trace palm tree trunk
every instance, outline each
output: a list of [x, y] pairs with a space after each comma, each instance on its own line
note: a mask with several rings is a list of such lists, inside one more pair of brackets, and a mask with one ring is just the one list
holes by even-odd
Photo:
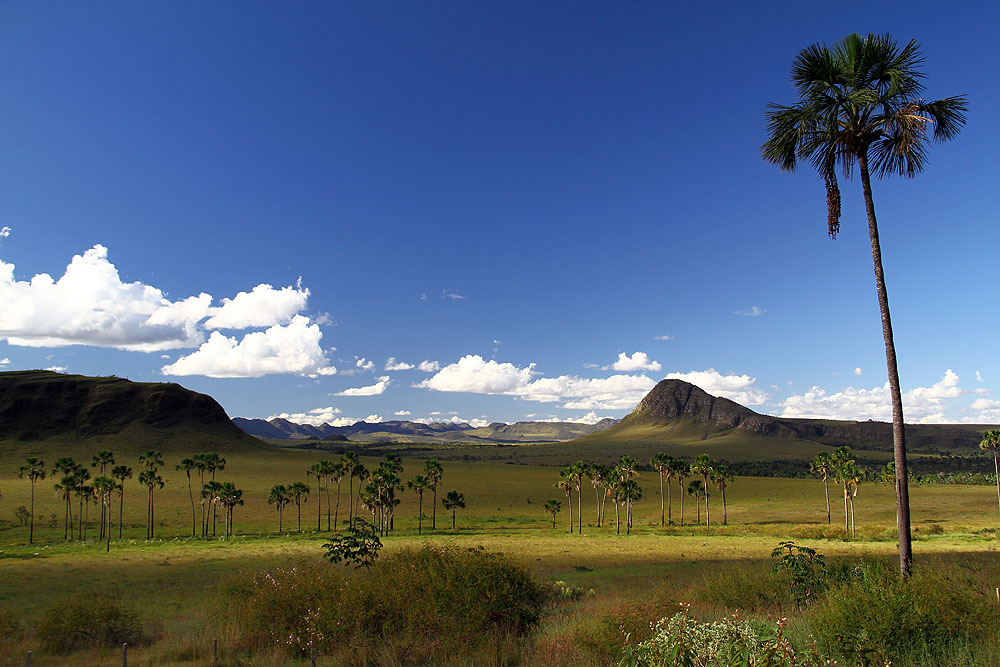
[[724, 525], [728, 525], [727, 508], [725, 492], [725, 486], [722, 486], [721, 491], [723, 506], [724, 515], [723, 522]]
[[1000, 511], [1000, 464], [998, 464], [997, 449], [998, 448], [994, 448], [995, 470], [995, 474], [997, 483], [998, 501], [998, 511]]
[[452, 509], [453, 515], [453, 531], [455, 530], [456, 526], [456, 515], [457, 509]]
[[571, 536], [574, 531], [572, 504], [572, 492], [570, 488], [570, 492], [567, 495], [569, 505], [570, 523], [570, 532]]
[[599, 487], [595, 486], [595, 496], [597, 504], [597, 526], [600, 527], [601, 525], [601, 499], [599, 491]]
[[[331, 524], [331, 509], [329, 483], [329, 479], [327, 479], [325, 489], [326, 489], [327, 509], [327, 532], [331, 532], [332, 529]], [[338, 506], [339, 504], [339, 495], [338, 497]], [[339, 493], [339, 486], [338, 491]]]
[[824, 483], [826, 499], [826, 507], [827, 511], [828, 523], [829, 525], [831, 522], [831, 509], [829, 495], [828, 482], [828, 478], [824, 475]]
[[301, 532], [301, 505], [299, 500], [296, 501], [297, 507], [297, 522], [298, 532], [302, 533]]
[[683, 480], [679, 478], [678, 481], [679, 485], [680, 505], [680, 526], [683, 527], [684, 515], [684, 501], [683, 484]]
[[709, 496], [709, 488], [707, 475], [704, 476], [705, 485], [704, 485], [706, 505], [706, 527], [710, 527], [710, 519]]
[[437, 485], [436, 483], [433, 488], [432, 516], [432, 530], [436, 530], [436, 501], [437, 497], [436, 493]]
[[858, 153], [859, 165], [868, 220], [877, 293], [881, 316], [893, 417], [893, 443], [895, 467], [895, 485], [897, 509], [897, 528], [899, 544], [900, 571], [904, 579], [909, 577], [912, 567], [912, 553], [907, 465], [903, 410], [895, 349], [887, 294], [883, 270], [877, 222], [871, 188], [867, 157], [867, 147]]
[[672, 488], [668, 477], [667, 484], [667, 517], [668, 525], [672, 525]]
[[854, 511], [853, 496], [850, 498], [851, 520], [851, 534], [852, 538], [856, 536], [855, 515]]
[[336, 505], [334, 515], [334, 525], [338, 527], [339, 532], [339, 505], [341, 493], [341, 481], [342, 480], [338, 479], [338, 485]]
[[618, 502], [616, 499], [615, 503], [616, 515], [616, 534], [620, 534], [620, 507]]
[[422, 535], [422, 492], [418, 494], [418, 535]]
[[582, 479], [577, 487], [578, 507], [578, 534], [582, 534]]
[[849, 493], [845, 482], [844, 491], [845, 515], [845, 532], [849, 538], [850, 534], [850, 527], [849, 523], [850, 519], [849, 502]]
[[195, 537], [196, 535], [196, 523], [195, 507], [193, 497], [193, 491], [191, 486], [190, 473], [188, 470], [187, 474], [187, 478], [189, 490], [189, 495], [192, 512], [192, 536]]
[[663, 489], [663, 475], [661, 471], [659, 476], [660, 480], [660, 485], [661, 507], [661, 527], [664, 526], [665, 520], [665, 511]]
[[123, 521], [124, 492], [124, 479], [122, 479], [122, 485], [120, 496], [120, 508], [119, 531], [119, 539], [122, 539]]
[[353, 527], [354, 508], [353, 483], [353, 477], [354, 479], [353, 472], [349, 478], [349, 527]]

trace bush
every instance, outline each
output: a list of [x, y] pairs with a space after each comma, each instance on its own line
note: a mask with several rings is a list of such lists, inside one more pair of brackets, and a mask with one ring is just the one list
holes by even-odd
[[301, 655], [345, 655], [364, 661], [378, 654], [380, 661], [397, 662], [432, 661], [434, 657], [472, 651], [490, 643], [502, 645], [504, 636], [521, 636], [538, 624], [542, 611], [551, 598], [551, 588], [534, 581], [527, 571], [499, 554], [476, 549], [426, 548], [406, 549], [379, 560], [369, 571], [346, 572], [323, 566], [255, 574], [234, 583], [230, 595], [236, 599], [235, 614], [244, 646], [255, 647], [278, 643]]
[[795, 605], [789, 586], [776, 585], [775, 576], [761, 569], [739, 567], [707, 576], [703, 585], [693, 591], [693, 597], [697, 600], [724, 607], [732, 611], [770, 612], [780, 610], [789, 610]]
[[877, 660], [883, 665], [886, 661], [905, 661], [915, 656], [947, 656], [953, 646], [974, 642], [996, 631], [995, 605], [971, 577], [952, 569], [923, 565], [905, 583], [894, 569], [881, 563], [869, 562], [857, 565], [854, 576], [833, 587], [814, 607], [810, 620], [814, 631], [830, 650], [862, 662]]
[[123, 606], [120, 601], [111, 596], [103, 594], [88, 594], [61, 600], [45, 611], [36, 632], [46, 649], [54, 653], [65, 653], [84, 648], [99, 648], [119, 646], [126, 642], [133, 645], [143, 643], [144, 637], [140, 624], [134, 613]]

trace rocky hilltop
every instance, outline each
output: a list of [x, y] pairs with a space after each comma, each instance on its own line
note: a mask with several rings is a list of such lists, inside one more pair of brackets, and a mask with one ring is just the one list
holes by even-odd
[[[874, 421], [847, 421], [782, 418], [760, 414], [731, 400], [711, 395], [695, 385], [676, 379], [660, 381], [617, 426], [581, 439], [590, 442], [690, 442], [728, 435], [798, 440], [833, 446], [845, 445], [871, 450], [892, 450], [892, 424]], [[919, 451], [965, 450], [976, 449], [984, 431], [994, 427], [987, 425], [948, 424], [906, 424], [908, 449]]]

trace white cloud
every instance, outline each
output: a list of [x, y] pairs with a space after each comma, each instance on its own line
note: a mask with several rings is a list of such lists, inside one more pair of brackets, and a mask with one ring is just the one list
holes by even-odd
[[455, 292], [451, 292], [446, 290], [442, 290], [440, 299], [448, 299], [453, 301], [464, 300], [468, 297], [465, 296]]
[[522, 370], [509, 363], [499, 363], [493, 360], [485, 361], [480, 355], [465, 355], [457, 362], [446, 366], [431, 377], [414, 386], [448, 392], [464, 392], [490, 394], [502, 394], [509, 393], [531, 381], [534, 363]]
[[975, 412], [967, 421], [972, 423], [991, 424], [1000, 423], [1000, 400], [996, 400], [985, 398], [976, 398], [968, 407]]
[[644, 375], [616, 375], [605, 378], [583, 378], [572, 376], [532, 379], [537, 374], [533, 363], [524, 368], [519, 368], [510, 363], [500, 363], [493, 360], [486, 361], [480, 355], [466, 355], [457, 362], [446, 366], [433, 376], [413, 386], [440, 391], [507, 395], [538, 402], [564, 402], [563, 408], [585, 410], [622, 410], [632, 408], [656, 383]]
[[336, 368], [330, 365], [320, 346], [322, 335], [318, 325], [311, 324], [307, 317], [296, 315], [288, 325], [275, 325], [263, 331], [247, 333], [238, 343], [235, 337], [228, 337], [216, 331], [195, 351], [162, 368], [162, 372], [167, 375], [205, 375], [211, 377], [256, 377], [278, 373], [292, 373], [311, 376], [336, 374]]
[[580, 417], [569, 420], [575, 423], [594, 424], [602, 420], [611, 417], [607, 416], [599, 416], [595, 411], [591, 411]]
[[398, 361], [393, 357], [389, 357], [386, 361], [384, 367], [384, 371], [396, 371], [409, 370], [414, 368], [414, 365], [404, 362]]
[[373, 424], [382, 423], [383, 419], [380, 415], [376, 414], [372, 414], [368, 416], [362, 421]]
[[656, 335], [658, 336], [654, 336], [654, 340], [663, 341], [667, 341], [675, 339], [675, 336], [669, 335]]
[[[460, 424], [467, 424], [473, 428], [481, 428], [489, 425], [491, 422], [484, 418], [463, 418], [456, 415], [446, 418], [437, 417], [431, 418], [420, 418], [412, 420], [416, 423], [428, 424], [437, 423]], [[436, 413], [430, 413], [433, 415]]]
[[370, 371], [374, 370], [375, 366], [374, 362], [373, 362], [362, 357], [356, 360], [355, 366], [362, 371]]
[[375, 384], [367, 386], [355, 388], [349, 388], [335, 394], [337, 396], [355, 396], [353, 397], [382, 395], [391, 382], [389, 376], [381, 376]]
[[761, 315], [767, 312], [766, 309], [761, 308], [753, 304], [749, 309], [745, 309], [736, 311], [735, 310], [733, 314], [746, 317], [756, 317]]
[[982, 383], [984, 381], [980, 371], [975, 371], [976, 379], [978, 383]]
[[662, 365], [656, 361], [650, 360], [646, 353], [636, 351], [630, 357], [625, 353], [619, 353], [617, 361], [610, 365], [610, 369], [621, 372], [647, 371], [652, 371], [657, 372], [662, 370]]
[[361, 420], [354, 418], [337, 417], [341, 412], [341, 410], [331, 407], [313, 409], [303, 413], [283, 413], [272, 415], [265, 419], [269, 420], [277, 418], [287, 420], [299, 424], [307, 424], [315, 426], [319, 426], [326, 424], [337, 427], [349, 426]]
[[197, 346], [204, 338], [196, 323], [208, 315], [212, 296], [205, 294], [173, 303], [165, 298], [159, 289], [139, 282], [123, 283], [115, 266], [107, 260], [107, 247], [96, 245], [82, 255], [75, 255], [58, 281], [47, 274], [37, 274], [29, 281], [15, 281], [14, 265], [0, 261], [0, 301], [4, 306], [0, 311], [0, 338], [6, 338], [10, 344], [33, 347], [55, 347], [76, 344], [142, 351], [148, 351]]
[[12, 228], [8, 226], [3, 226], [5, 227], [0, 228], [0, 238], [5, 238], [9, 237], [12, 231]]
[[[849, 387], [840, 392], [829, 394], [822, 387], [814, 386], [805, 394], [790, 396], [778, 405], [783, 408], [782, 417], [839, 419], [844, 420], [868, 420], [891, 421], [891, 400], [888, 381], [883, 385], [869, 389]], [[959, 376], [949, 368], [940, 381], [929, 387], [916, 387], [902, 394], [904, 418], [911, 423], [940, 423], [948, 420], [944, 415], [955, 400], [969, 393], [959, 387]], [[989, 405], [981, 404], [978, 410], [988, 409]], [[976, 400], [969, 407], [975, 406], [980, 401]]]
[[412, 414], [411, 411], [405, 410], [400, 410], [395, 412], [394, 411], [394, 416], [401, 416], [399, 417], [409, 416]]
[[666, 379], [679, 379], [695, 385], [712, 395], [729, 399], [744, 405], [761, 405], [769, 399], [768, 393], [754, 386], [756, 378], [745, 375], [739, 375], [733, 374], [723, 375], [713, 368], [702, 371], [693, 371], [686, 373], [673, 372], [667, 375]]
[[440, 369], [440, 365], [438, 361], [433, 361], [425, 360], [417, 365], [417, 369], [423, 372], [427, 372], [431, 373], [436, 372]]
[[287, 286], [277, 290], [269, 284], [259, 284], [249, 292], [239, 292], [233, 299], [223, 298], [221, 307], [213, 310], [213, 315], [204, 323], [207, 329], [241, 329], [271, 326], [275, 324], [286, 324], [294, 316], [305, 308], [310, 293], [308, 289], [303, 289], [299, 286]]
[[44, 369], [44, 370], [53, 372], [62, 373], [66, 371], [68, 367], [64, 366], [51, 366]]
[[860, 367], [856, 367], [853, 371], [854, 376], [861, 376], [862, 374], [862, 370]]
[[4, 359], [0, 359], [0, 366], [7, 366], [11, 364], [11, 362], [9, 358], [2, 358]]

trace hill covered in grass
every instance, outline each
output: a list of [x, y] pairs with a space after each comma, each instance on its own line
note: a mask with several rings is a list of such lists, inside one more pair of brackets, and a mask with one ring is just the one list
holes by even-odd
[[77, 449], [87, 452], [107, 448], [122, 452], [140, 452], [154, 447], [167, 454], [176, 451], [187, 455], [196, 451], [236, 452], [271, 447], [245, 433], [232, 423], [223, 409], [212, 397], [191, 391], [175, 383], [140, 383], [117, 377], [91, 377], [44, 371], [14, 371], [0, 373], [0, 455], [7, 456], [35, 455], [51, 448], [71, 454]]
[[[583, 449], [630, 446], [635, 447], [668, 445], [725, 451], [732, 455], [744, 450], [764, 456], [801, 454], [802, 458], [810, 458], [821, 449], [845, 445], [856, 449], [880, 452], [892, 450], [892, 429], [889, 423], [873, 421], [847, 421], [780, 418], [761, 414], [728, 399], [713, 396], [696, 386], [680, 380], [668, 379], [657, 384], [619, 424], [603, 431], [584, 436], [565, 444]], [[977, 450], [983, 432], [996, 426], [963, 424], [906, 424], [907, 449], [916, 452], [956, 452]]]

